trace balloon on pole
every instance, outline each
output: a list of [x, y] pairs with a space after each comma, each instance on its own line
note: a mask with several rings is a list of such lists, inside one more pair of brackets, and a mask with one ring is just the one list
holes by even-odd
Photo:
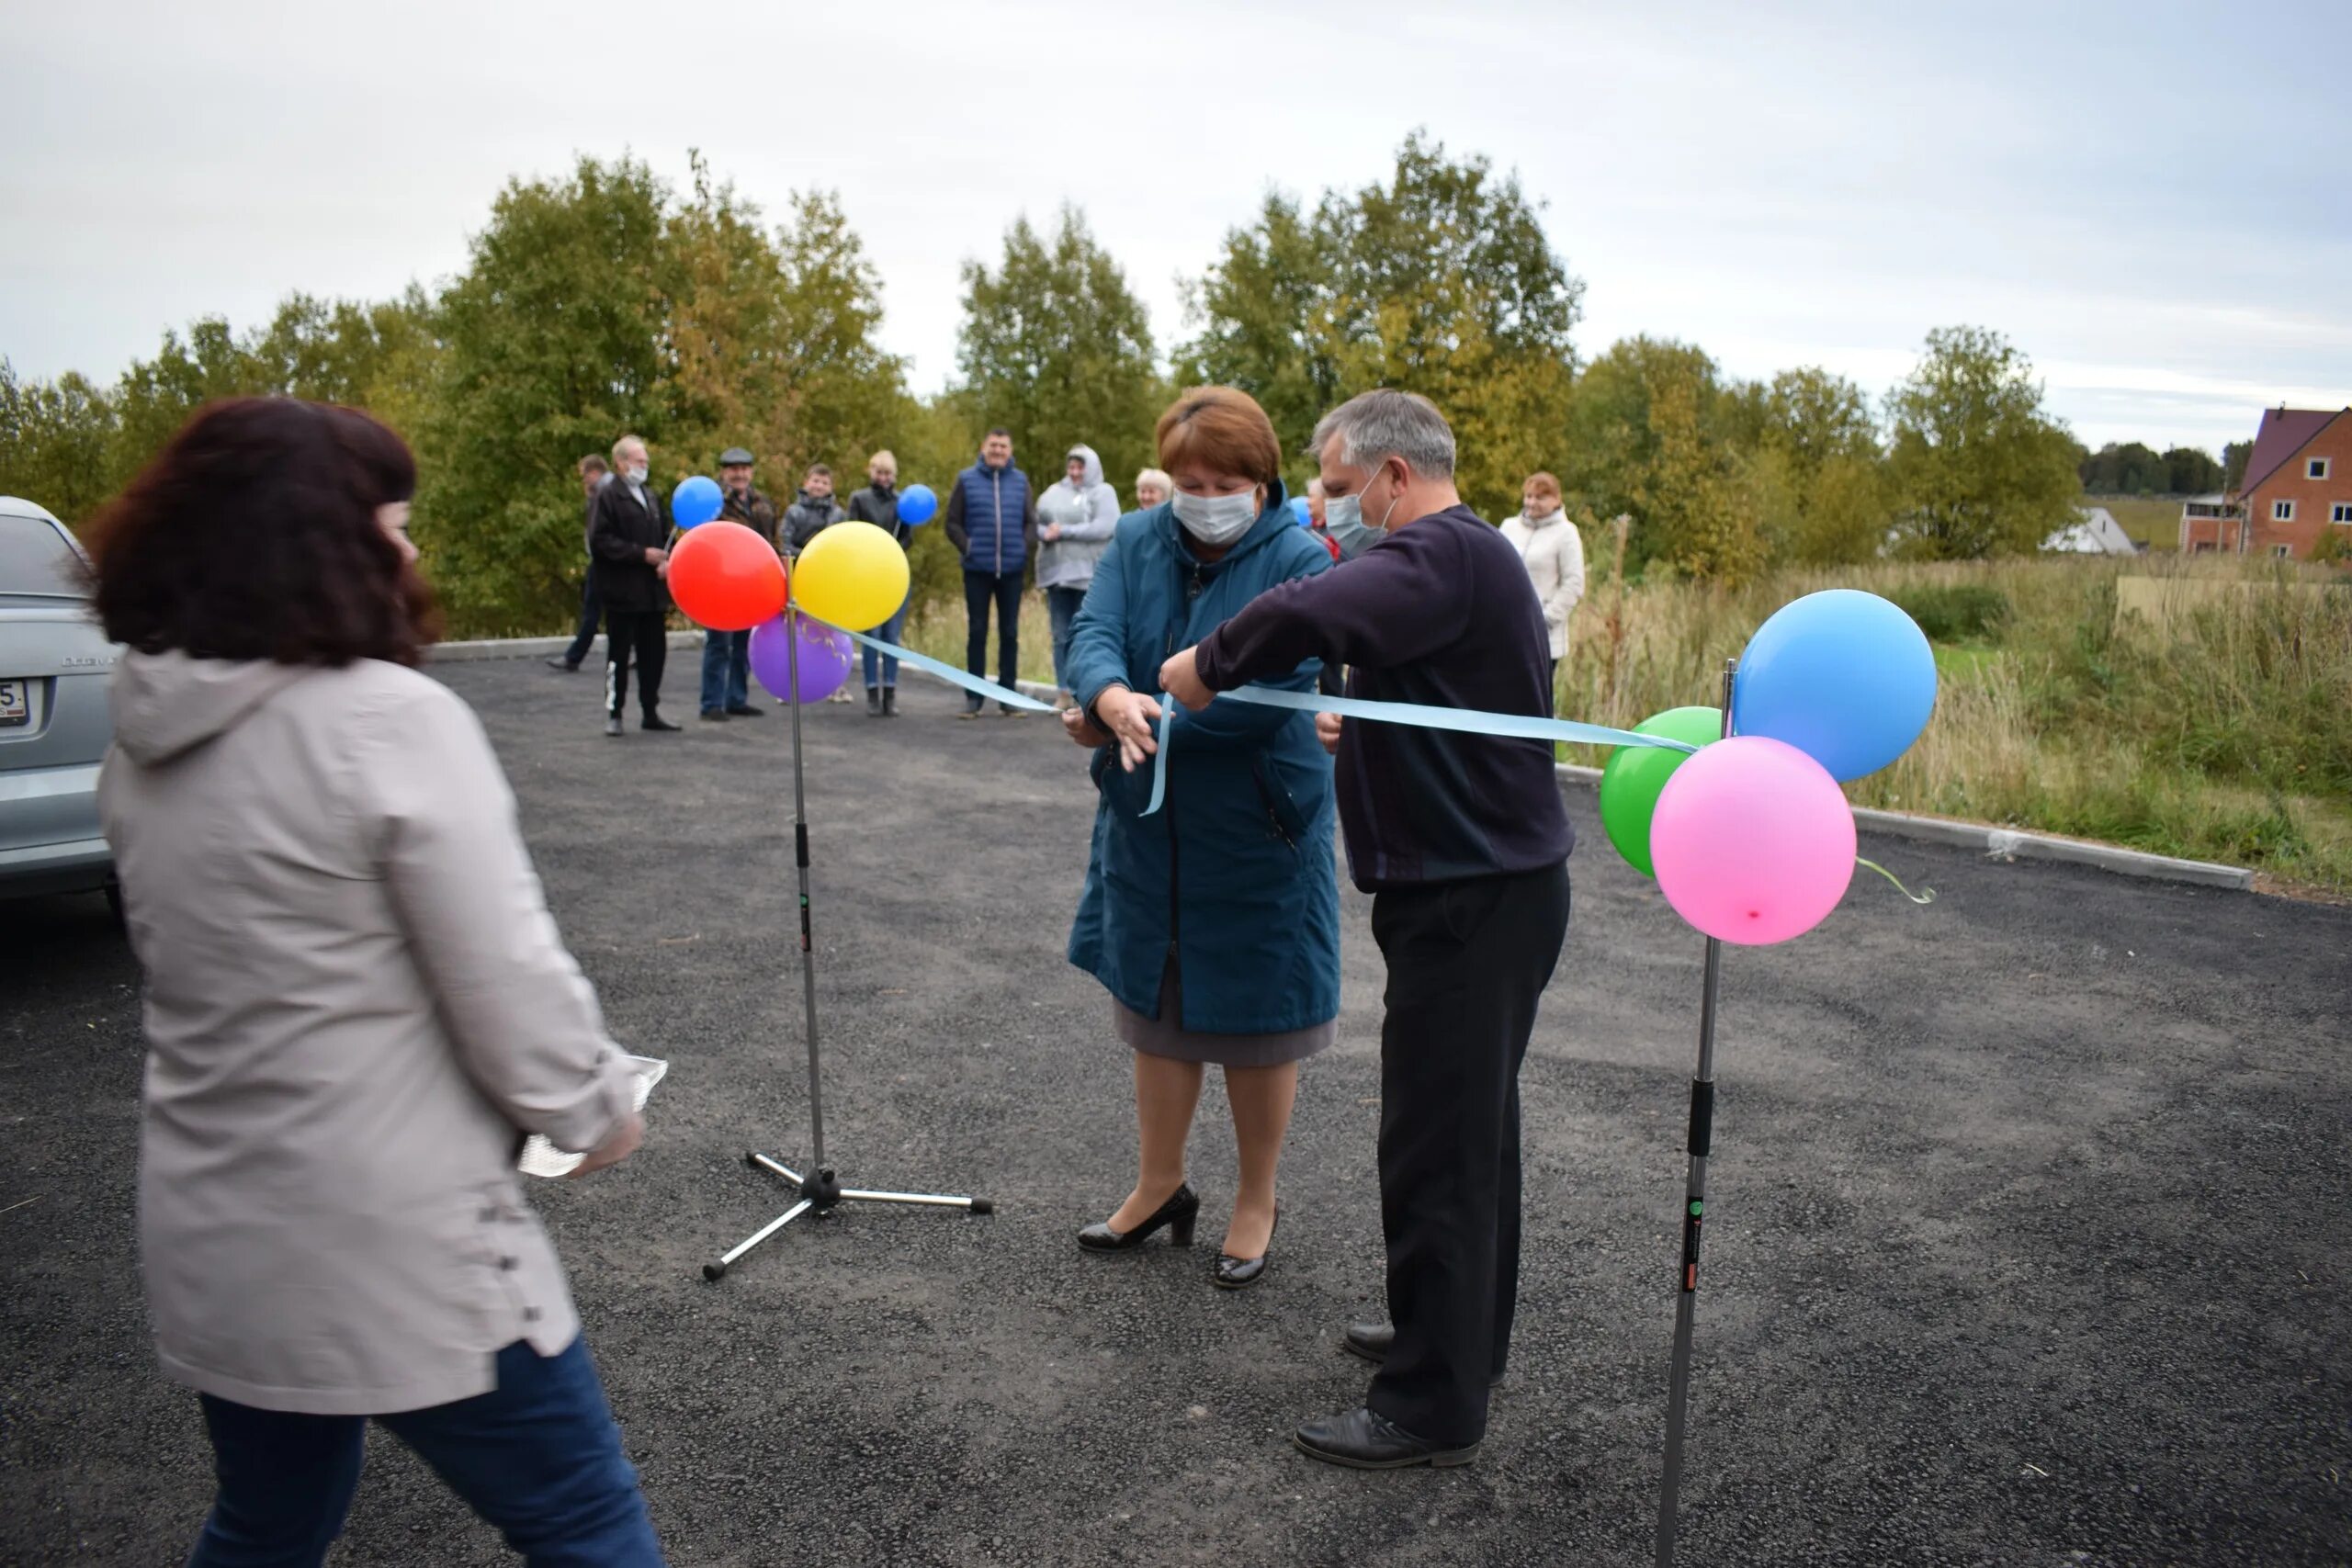
[[793, 567], [792, 598], [809, 615], [847, 630], [865, 632], [888, 620], [906, 601], [910, 584], [906, 551], [883, 529], [865, 522], [841, 522], [822, 529], [801, 550]]
[[1779, 739], [1813, 757], [1838, 782], [1855, 780], [1894, 762], [1918, 738], [1932, 714], [1938, 686], [1933, 654], [1926, 636], [1905, 613], [1885, 598], [1856, 590], [1839, 589], [1811, 593], [1781, 608], [1758, 628], [1741, 657], [1734, 682], [1734, 733]]
[[718, 517], [724, 505], [723, 492], [716, 482], [706, 476], [694, 476], [681, 482], [672, 494], [670, 507], [673, 521], [680, 530], [691, 530]]
[[820, 702], [842, 685], [851, 671], [854, 646], [847, 635], [807, 618], [799, 619], [796, 684], [790, 617], [779, 615], [752, 628], [748, 652], [750, 670], [762, 687], [781, 701]]
[[909, 487], [901, 493], [897, 509], [897, 521], [911, 526], [919, 526], [930, 522], [936, 513], [938, 503], [934, 492], [927, 486], [918, 483]]
[[1798, 749], [1767, 737], [1724, 739], [1683, 760], [1659, 794], [1650, 829], [1650, 848], [1660, 889], [1681, 918], [1708, 936], [1743, 946], [1785, 942], [1809, 931], [1832, 912], [1851, 882], [1857, 841], [1853, 813], [1838, 784], [1819, 763]]
[[707, 523], [685, 535], [670, 552], [668, 586], [680, 610], [697, 624], [718, 632], [747, 630], [781, 612], [788, 594], [785, 569], [773, 546], [752, 528], [733, 522]]
[[[1605, 832], [1622, 857], [1644, 875], [1656, 877], [1651, 851], [1652, 821], [1660, 793], [1678, 769], [1692, 755], [1662, 747], [1617, 747], [1604, 767], [1599, 787], [1599, 807]], [[1635, 733], [1679, 740], [1698, 748], [1722, 739], [1722, 712], [1715, 707], [1688, 706], [1666, 710], [1635, 725]]]

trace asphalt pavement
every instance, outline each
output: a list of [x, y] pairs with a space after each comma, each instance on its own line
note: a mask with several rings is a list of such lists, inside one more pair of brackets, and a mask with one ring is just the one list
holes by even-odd
[[[895, 723], [828, 704], [808, 712], [809, 808], [829, 1155], [849, 1186], [983, 1194], [993, 1216], [861, 1208], [789, 1228], [713, 1285], [700, 1265], [786, 1207], [785, 1190], [742, 1162], [753, 1147], [798, 1167], [809, 1150], [785, 718], [695, 724], [692, 655], [673, 655], [669, 683], [686, 734], [601, 736], [593, 681], [520, 661], [444, 668], [498, 743], [554, 910], [627, 1047], [672, 1059], [637, 1157], [587, 1181], [535, 1185], [673, 1564], [1647, 1564], [1652, 1559], [1702, 943], [1608, 848], [1579, 788], [1572, 934], [1526, 1066], [1528, 1245], [1517, 1342], [1479, 1462], [1448, 1472], [1356, 1473], [1311, 1463], [1288, 1444], [1296, 1422], [1361, 1402], [1366, 1370], [1338, 1348], [1341, 1325], [1379, 1310], [1380, 1249], [1374, 1170], [1380, 969], [1361, 896], [1345, 895], [1340, 1043], [1306, 1067], [1267, 1282], [1229, 1295], [1207, 1281], [1233, 1185], [1232, 1139], [1213, 1085], [1193, 1139], [1202, 1245], [1096, 1257], [1071, 1242], [1132, 1180], [1130, 1073], [1098, 987], [1062, 958], [1093, 811], [1082, 759], [1047, 718], [956, 720], [956, 694], [917, 681]], [[1939, 897], [1917, 908], [1866, 875], [1822, 929], [1787, 947], [1727, 953], [1681, 1560], [1686, 1564], [2340, 1564], [2352, 1560], [2351, 911], [1866, 838], [1864, 852]], [[0, 907], [0, 1558], [18, 1564], [177, 1562], [209, 1501], [209, 1462], [193, 1397], [157, 1376], [146, 1339], [131, 1213], [140, 1068], [136, 968], [96, 897]], [[379, 1433], [337, 1562], [459, 1568], [513, 1559], [419, 1464]]]

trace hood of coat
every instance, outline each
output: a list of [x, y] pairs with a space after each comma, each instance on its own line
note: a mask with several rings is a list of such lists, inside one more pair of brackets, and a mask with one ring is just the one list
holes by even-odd
[[1064, 472], [1060, 482], [1068, 485], [1067, 466], [1069, 457], [1082, 457], [1085, 466], [1083, 478], [1078, 488], [1089, 491], [1103, 483], [1103, 469], [1099, 457], [1091, 447], [1082, 445], [1073, 446], [1065, 455]]
[[310, 666], [268, 661], [196, 659], [175, 649], [160, 653], [126, 652], [117, 664], [110, 687], [116, 743], [136, 761], [150, 766], [165, 762], [229, 731], [280, 692], [312, 671]]
[[1532, 516], [1522, 512], [1518, 520], [1525, 526], [1532, 528], [1544, 528], [1556, 525], [1565, 521], [1565, 507], [1556, 506], [1542, 516]]

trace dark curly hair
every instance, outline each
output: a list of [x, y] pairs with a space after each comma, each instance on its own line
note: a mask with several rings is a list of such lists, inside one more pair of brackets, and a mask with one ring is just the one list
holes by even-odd
[[359, 411], [283, 397], [218, 400], [198, 410], [123, 491], [99, 510], [83, 535], [93, 561], [96, 610], [109, 637], [146, 653], [176, 649], [193, 657], [339, 666], [365, 658], [414, 666], [438, 630], [430, 592], [378, 517], [379, 507], [413, 499], [415, 460], [397, 434]]

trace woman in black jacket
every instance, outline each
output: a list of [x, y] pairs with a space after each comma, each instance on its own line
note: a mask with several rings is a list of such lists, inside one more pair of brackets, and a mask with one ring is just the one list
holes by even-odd
[[[868, 522], [885, 529], [904, 550], [911, 536], [911, 526], [899, 522], [896, 458], [886, 449], [875, 452], [868, 461], [869, 485], [853, 493], [848, 506], [849, 520]], [[864, 676], [869, 716], [897, 716], [895, 697], [898, 660], [867, 648], [864, 651]], [[897, 644], [902, 633], [907, 611], [904, 604], [886, 621], [871, 630], [871, 637]]]

